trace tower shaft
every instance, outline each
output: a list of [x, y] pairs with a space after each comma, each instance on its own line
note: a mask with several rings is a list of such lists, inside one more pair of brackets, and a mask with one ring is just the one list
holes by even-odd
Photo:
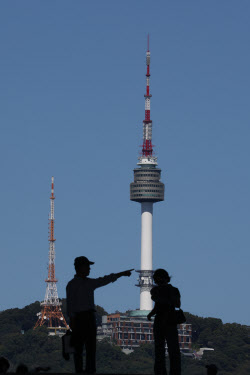
[[141, 288], [140, 299], [140, 310], [152, 310], [153, 307], [153, 303], [151, 299], [150, 290], [152, 287], [152, 257], [153, 253], [152, 242], [152, 235], [153, 213], [153, 202], [142, 202], [141, 205], [141, 260], [140, 283]]
[[153, 203], [151, 202], [142, 202], [141, 205], [141, 270], [152, 270], [152, 233], [153, 213]]

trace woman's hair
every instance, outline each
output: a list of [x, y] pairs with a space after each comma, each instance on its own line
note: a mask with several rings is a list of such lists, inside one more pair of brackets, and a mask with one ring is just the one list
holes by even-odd
[[166, 281], [168, 283], [170, 282], [171, 278], [166, 270], [162, 269], [158, 269], [154, 272], [153, 277], [153, 278], [155, 282], [160, 281]]

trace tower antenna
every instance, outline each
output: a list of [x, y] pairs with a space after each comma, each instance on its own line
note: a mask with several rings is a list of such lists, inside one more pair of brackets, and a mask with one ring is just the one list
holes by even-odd
[[48, 278], [45, 280], [47, 284], [44, 302], [41, 302], [41, 312], [37, 313], [38, 319], [34, 329], [45, 324], [46, 323], [49, 330], [49, 334], [62, 334], [63, 331], [69, 329], [65, 319], [61, 310], [61, 306], [62, 304], [59, 300], [56, 283], [58, 281], [55, 276], [55, 248], [54, 227], [55, 218], [54, 215], [54, 202], [55, 198], [54, 193], [54, 177], [52, 177], [51, 182], [50, 210], [49, 219], [49, 255], [48, 274]]

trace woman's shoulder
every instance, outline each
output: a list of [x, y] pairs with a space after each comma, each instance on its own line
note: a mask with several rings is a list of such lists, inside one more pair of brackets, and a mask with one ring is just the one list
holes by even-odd
[[173, 286], [170, 284], [168, 284], [169, 288], [170, 289], [172, 293], [180, 295], [179, 289], [178, 288]]
[[150, 291], [151, 295], [153, 295], [159, 292], [159, 286], [154, 286]]
[[165, 293], [178, 294], [180, 294], [179, 289], [173, 286], [171, 285], [173, 284], [169, 284], [165, 285], [158, 285], [153, 287], [150, 292], [152, 296], [153, 295]]

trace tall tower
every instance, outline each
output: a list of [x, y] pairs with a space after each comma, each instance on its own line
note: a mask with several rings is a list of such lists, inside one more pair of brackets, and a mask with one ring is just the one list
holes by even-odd
[[54, 177], [52, 177], [51, 189], [50, 204], [49, 227], [49, 255], [48, 274], [48, 278], [45, 280], [47, 284], [45, 298], [41, 305], [42, 306], [41, 311], [37, 314], [38, 320], [34, 328], [41, 326], [46, 323], [50, 332], [50, 334], [59, 333], [69, 328], [62, 313], [61, 308], [62, 303], [59, 301], [56, 283], [58, 281], [55, 277], [55, 248], [54, 227], [54, 202], [55, 198], [54, 193]]
[[152, 95], [150, 93], [150, 62], [149, 39], [148, 35], [148, 48], [146, 54], [146, 67], [147, 65], [146, 80], [145, 109], [145, 118], [143, 122], [143, 142], [141, 155], [137, 164], [139, 167], [134, 169], [134, 182], [130, 184], [130, 200], [137, 202], [141, 204], [141, 270], [137, 271], [139, 274], [139, 281], [138, 285], [140, 288], [140, 310], [152, 310], [153, 306], [153, 303], [151, 299], [150, 291], [153, 285], [153, 281], [152, 277], [153, 273], [152, 262], [152, 235], [153, 213], [153, 204], [164, 200], [164, 184], [160, 181], [161, 173], [161, 169], [157, 168], [157, 157], [154, 155], [152, 141], [152, 121], [150, 115], [150, 100]]

